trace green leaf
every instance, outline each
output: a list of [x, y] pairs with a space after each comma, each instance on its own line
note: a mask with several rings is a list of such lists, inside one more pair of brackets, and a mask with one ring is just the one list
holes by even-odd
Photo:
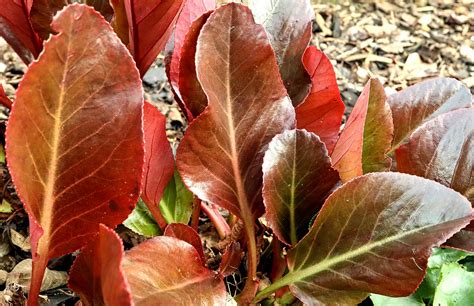
[[424, 306], [425, 304], [421, 299], [420, 297], [419, 297], [415, 294], [405, 297], [396, 297], [398, 298], [386, 296], [374, 294], [371, 294], [370, 298], [375, 306]]
[[184, 185], [178, 172], [176, 170], [173, 177], [170, 181], [165, 189], [163, 196], [160, 202], [160, 210], [163, 216], [168, 224], [173, 223], [181, 223], [188, 224], [191, 217], [192, 211], [193, 195]]
[[146, 237], [153, 237], [161, 234], [161, 230], [153, 218], [150, 212], [141, 198], [140, 198], [134, 210], [123, 223], [125, 226], [133, 231]]
[[13, 211], [13, 209], [10, 204], [7, 200], [3, 199], [3, 200], [0, 206], [0, 213], [12, 213]]
[[1, 163], [5, 163], [5, 152], [3, 147], [4, 146], [0, 144], [0, 161]]
[[442, 266], [441, 270], [440, 279], [434, 298], [434, 305], [443, 305], [447, 306], [464, 305], [474, 305], [474, 273], [466, 271], [463, 267], [456, 263], [450, 263]]

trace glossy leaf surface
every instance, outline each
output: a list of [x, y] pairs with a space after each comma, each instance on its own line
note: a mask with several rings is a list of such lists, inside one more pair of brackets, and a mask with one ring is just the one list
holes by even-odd
[[[466, 108], [449, 112], [433, 119], [422, 125], [408, 138], [408, 142], [397, 149], [396, 153], [397, 167], [399, 171], [424, 177], [436, 181], [457, 191], [464, 195], [474, 204], [474, 108]], [[448, 245], [474, 252], [474, 222], [472, 224], [448, 241]]]
[[341, 179], [345, 182], [353, 178], [369, 172], [382, 171], [389, 169], [391, 164], [391, 159], [385, 154], [389, 151], [393, 134], [393, 124], [389, 105], [386, 102], [386, 98], [383, 86], [377, 79], [370, 79], [358, 99], [354, 108], [348, 119], [331, 155], [333, 165], [339, 172]]
[[271, 228], [281, 241], [294, 246], [308, 231], [310, 227], [310, 222], [323, 204], [326, 197], [339, 180], [338, 174], [331, 166], [331, 162], [325, 146], [315, 134], [302, 130], [291, 130], [276, 136], [271, 142], [265, 154], [263, 166], [263, 196], [266, 209], [266, 218]]
[[29, 64], [32, 60], [38, 56], [42, 48], [42, 44], [41, 40], [34, 31], [29, 20], [28, 13], [28, 8], [24, 0], [0, 0], [0, 34], [10, 45], [25, 63]]
[[202, 88], [197, 76], [196, 63], [196, 59], [197, 42], [202, 28], [212, 12], [208, 13], [204, 14], [192, 23], [184, 40], [180, 59], [179, 74], [179, 81], [178, 85], [182, 100], [186, 109], [187, 110], [183, 110], [187, 115], [189, 121], [196, 117], [204, 111], [208, 103], [208, 100], [206, 95]]
[[394, 131], [393, 148], [397, 148], [403, 141], [407, 137], [419, 126], [423, 123], [441, 114], [455, 109], [468, 107], [472, 105], [472, 97], [469, 90], [460, 82], [454, 79], [448, 78], [436, 78], [421, 82], [395, 94], [389, 96], [387, 100], [391, 108], [393, 117], [394, 127]]
[[296, 109], [296, 114], [297, 128], [301, 129], [305, 129], [318, 135], [325, 144], [329, 152], [332, 152], [339, 135], [339, 131], [344, 113], [345, 107], [342, 101], [336, 80], [336, 76], [332, 64], [323, 52], [319, 50], [314, 46], [309, 46], [304, 53], [303, 60], [304, 66], [311, 77], [312, 85], [310, 93], [306, 99]]
[[195, 248], [199, 255], [204, 266], [206, 262], [204, 252], [201, 240], [199, 235], [194, 229], [189, 226], [185, 224], [179, 223], [172, 223], [167, 226], [164, 233], [165, 236], [172, 237], [182, 240], [190, 244]]
[[328, 303], [358, 303], [370, 292], [393, 296], [405, 296], [415, 290], [423, 278], [432, 247], [437, 246], [465, 226], [472, 219], [472, 209], [470, 203], [458, 193], [433, 181], [405, 174], [395, 173], [372, 173], [352, 180], [335, 191], [326, 201], [309, 233], [288, 253], [288, 264], [290, 272], [277, 282], [279, 286], [289, 284], [292, 292], [302, 301], [307, 304]]
[[136, 62], [142, 77], [154, 61], [160, 52], [164, 47], [172, 32], [174, 26], [186, 0], [167, 0], [153, 1], [131, 0], [124, 0], [129, 28], [130, 38], [129, 48]]
[[68, 284], [71, 289], [81, 298], [82, 305], [87, 306], [113, 305], [120, 306], [132, 305], [130, 289], [123, 273], [121, 265], [123, 254], [123, 248], [122, 241], [114, 231], [101, 224], [98, 235], [81, 250], [74, 263], [70, 273]]
[[46, 40], [50, 35], [54, 33], [51, 27], [51, 23], [54, 15], [66, 5], [68, 4], [68, 0], [34, 0], [29, 13], [31, 24], [34, 30], [38, 35], [41, 39]]
[[130, 55], [102, 16], [91, 8], [83, 5], [71, 5], [57, 15], [51, 27], [59, 33], [48, 41], [40, 58], [30, 66], [19, 87], [7, 129], [7, 152], [8, 165], [17, 190], [29, 214], [33, 258], [32, 305], [37, 294], [47, 260], [73, 251], [85, 244], [97, 230], [100, 222], [113, 227], [122, 222], [132, 210], [137, 200], [140, 189], [143, 163], [143, 138], [141, 124], [143, 102], [140, 78]]
[[189, 244], [176, 238], [161, 236], [146, 241], [126, 252], [123, 264], [124, 271], [131, 288], [134, 301], [136, 305], [167, 305], [171, 301], [178, 301], [184, 305], [225, 305], [227, 296], [223, 280], [217, 276], [216, 272], [209, 270], [203, 266], [199, 255], [195, 248]]
[[160, 226], [156, 222], [151, 213], [144, 202], [140, 198], [132, 212], [123, 223], [126, 227], [137, 233], [146, 237], [153, 237], [158, 235], [162, 232]]
[[299, 105], [306, 97], [310, 91], [311, 83], [311, 79], [304, 66], [302, 61], [303, 55], [311, 39], [312, 21], [314, 17], [314, 12], [310, 0], [300, 0], [297, 4], [292, 0], [252, 0], [250, 6], [255, 16], [256, 21], [264, 26], [269, 35], [272, 46], [276, 54], [280, 69], [281, 76], [290, 97], [294, 106]]
[[192, 214], [193, 206], [193, 195], [186, 187], [183, 183], [180, 176], [178, 172], [176, 171], [169, 182], [165, 189], [159, 205], [161, 213], [168, 224], [175, 223], [181, 223], [185, 224], [189, 223]]
[[186, 34], [187, 34], [193, 22], [206, 12], [215, 9], [216, 4], [214, 0], [187, 0], [184, 5], [176, 23], [174, 31], [174, 50], [171, 58], [170, 67], [170, 82], [180, 98], [180, 93], [178, 83], [179, 83], [180, 67], [180, 61], [182, 49]]
[[185, 184], [201, 199], [223, 207], [235, 214], [249, 219], [260, 216], [263, 212], [261, 193], [261, 166], [263, 159], [263, 150], [273, 136], [294, 125], [294, 113], [283, 86], [279, 80], [276, 60], [263, 28], [253, 22], [252, 14], [245, 6], [234, 4], [229, 4], [218, 9], [213, 13], [203, 28], [199, 38], [197, 51], [198, 75], [204, 90], [209, 97], [209, 105], [205, 112], [190, 125], [178, 150], [177, 164]]
[[[173, 177], [174, 169], [174, 158], [166, 134], [166, 117], [154, 106], [145, 101], [144, 110], [144, 130], [145, 152], [145, 159], [143, 183], [143, 189], [141, 197], [156, 220], [160, 223], [161, 215], [159, 205], [161, 199], [165, 188]], [[160, 224], [162, 227], [164, 224]]]

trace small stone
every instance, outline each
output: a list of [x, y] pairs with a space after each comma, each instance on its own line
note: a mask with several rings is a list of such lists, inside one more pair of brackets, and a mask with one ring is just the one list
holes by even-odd
[[378, 26], [370, 25], [365, 26], [365, 29], [369, 35], [375, 38], [378, 38], [390, 36], [396, 31], [397, 27], [396, 25], [390, 24], [386, 24], [382, 26]]
[[429, 26], [429, 25], [432, 21], [432, 16], [430, 15], [423, 15], [418, 21], [418, 22], [420, 25]]
[[359, 41], [364, 40], [368, 38], [368, 36], [367, 32], [363, 29], [359, 27], [355, 26], [353, 26], [347, 30], [347, 33], [349, 41]]
[[7, 66], [7, 65], [2, 62], [0, 62], [0, 74], [1, 74], [5, 73]]
[[460, 54], [462, 59], [466, 62], [470, 64], [474, 64], [474, 49], [467, 45], [462, 45], [460, 48]]
[[364, 83], [368, 80], [370, 76], [369, 72], [365, 69], [361, 67], [358, 67], [357, 72], [356, 70], [357, 79], [360, 83]]
[[147, 85], [152, 86], [153, 86], [160, 82], [164, 82], [167, 80], [165, 71], [164, 67], [155, 67], [157, 66], [153, 67], [148, 70], [143, 78], [143, 80]]
[[470, 77], [462, 80], [463, 83], [469, 88], [474, 88], [474, 76], [472, 77]]
[[0, 285], [4, 285], [6, 281], [8, 273], [7, 271], [1, 270], [0, 271]]

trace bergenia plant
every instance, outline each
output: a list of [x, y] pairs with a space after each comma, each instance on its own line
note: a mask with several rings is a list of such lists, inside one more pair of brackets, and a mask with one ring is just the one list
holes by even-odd
[[[12, 102], [0, 91], [1, 104], [11, 109], [6, 134], [6, 159], [17, 191], [29, 215], [33, 265], [27, 304], [36, 306], [44, 273], [50, 259], [81, 250], [70, 271], [69, 286], [80, 298], [82, 305], [201, 305], [294, 303], [297, 299], [308, 305], [356, 305], [373, 293], [374, 304], [385, 296], [398, 297], [411, 295], [423, 280], [433, 247], [453, 248], [474, 252], [473, 204], [474, 200], [474, 111], [470, 91], [457, 80], [444, 78], [428, 80], [387, 97], [383, 86], [375, 77], [368, 82], [346, 122], [341, 126], [344, 110], [331, 62], [318, 48], [310, 46], [313, 12], [310, 1], [254, 0], [247, 6], [235, 3], [218, 6], [211, 0], [132, 1], [126, 0], [83, 1], [94, 7], [65, 1], [1, 0], [0, 32], [29, 66]], [[167, 77], [189, 125], [175, 155], [166, 137], [165, 118], [152, 103], [144, 102], [141, 78], [166, 44]], [[217, 270], [210, 265], [199, 233], [200, 215], [213, 224], [220, 238], [220, 263]], [[122, 242], [113, 230], [120, 223], [150, 239], [125, 252]], [[228, 276], [235, 273], [245, 274], [245, 282], [233, 292], [228, 292]]]

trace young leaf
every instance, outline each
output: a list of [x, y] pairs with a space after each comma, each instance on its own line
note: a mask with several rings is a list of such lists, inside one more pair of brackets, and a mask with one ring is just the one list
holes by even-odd
[[289, 285], [292, 292], [302, 301], [307, 304], [326, 303], [358, 303], [365, 297], [367, 292], [393, 296], [406, 296], [416, 289], [423, 278], [431, 248], [439, 245], [467, 224], [472, 219], [472, 210], [470, 202], [458, 193], [436, 182], [410, 175], [397, 173], [373, 173], [353, 179], [335, 191], [327, 200], [317, 217], [310, 231], [288, 254], [289, 273], [258, 295], [260, 298], [282, 286]]
[[81, 299], [81, 305], [87, 306], [98, 305], [114, 305], [121, 306], [132, 305], [131, 294], [129, 286], [124, 276], [121, 265], [123, 254], [123, 248], [122, 241], [113, 230], [101, 224], [98, 235], [82, 249], [80, 254], [77, 257], [71, 269], [69, 278], [68, 285]]
[[190, 244], [195, 248], [198, 253], [203, 265], [207, 264], [206, 263], [204, 252], [200, 236], [194, 229], [189, 226], [185, 224], [177, 223], [172, 223], [167, 226], [164, 233], [165, 236], [172, 237], [182, 240]]
[[143, 138], [141, 121], [143, 102], [140, 77], [128, 52], [99, 13], [87, 6], [74, 4], [57, 14], [52, 24], [52, 29], [60, 33], [48, 41], [40, 58], [30, 66], [19, 87], [6, 132], [8, 165], [17, 190], [29, 214], [33, 259], [33, 271], [30, 304], [35, 305], [39, 288], [48, 259], [66, 254], [83, 246], [97, 230], [100, 222], [112, 227], [122, 222], [133, 209], [140, 191], [143, 162]]
[[156, 220], [163, 230], [167, 222], [163, 222], [159, 206], [165, 188], [172, 178], [174, 171], [174, 158], [166, 134], [166, 117], [160, 113], [158, 109], [149, 103], [145, 101], [144, 110], [144, 130], [145, 152], [145, 159], [143, 185], [143, 191], [141, 197]]
[[441, 269], [440, 280], [434, 298], [433, 305], [474, 305], [474, 273], [466, 271], [463, 267], [456, 263], [445, 264]]
[[196, 52], [198, 39], [202, 28], [211, 14], [213, 12], [209, 12], [204, 14], [192, 23], [187, 34], [186, 35], [183, 43], [179, 68], [179, 81], [178, 86], [185, 109], [184, 111], [187, 115], [189, 121], [191, 121], [204, 111], [208, 103], [208, 100], [206, 95], [202, 88], [197, 76], [196, 65]]
[[[429, 121], [421, 126], [408, 138], [408, 142], [400, 147], [396, 151], [397, 169], [402, 172], [412, 174], [434, 180], [463, 194], [474, 204], [474, 108], [463, 108], [443, 114]], [[447, 245], [474, 252], [474, 221], [465, 229], [448, 240]]]
[[179, 174], [177, 171], [175, 171], [164, 191], [161, 200], [159, 204], [159, 208], [167, 224], [178, 223], [188, 224], [192, 215], [193, 203], [193, 195], [186, 187], [183, 183]]
[[326, 197], [339, 180], [338, 174], [331, 166], [331, 162], [325, 146], [315, 134], [302, 130], [291, 130], [274, 137], [265, 154], [263, 166], [263, 196], [266, 209], [266, 217], [270, 226], [279, 239], [288, 244], [294, 245], [309, 231], [310, 222], [323, 204]]
[[68, 4], [68, 0], [34, 0], [31, 7], [29, 12], [30, 20], [32, 26], [34, 30], [42, 40], [47, 40], [50, 35], [54, 33], [51, 27], [51, 23], [54, 15], [66, 5]]
[[123, 223], [126, 227], [137, 233], [146, 237], [153, 237], [158, 235], [162, 233], [160, 226], [156, 222], [151, 213], [144, 202], [140, 199], [139, 199], [133, 211]]
[[154, 2], [139, 0], [124, 0], [129, 28], [129, 39], [130, 41], [129, 48], [136, 62], [142, 77], [156, 58], [159, 53], [164, 47], [172, 32], [173, 28], [185, 2], [184, 0], [163, 0]]
[[160, 236], [146, 241], [127, 252], [122, 265], [133, 295], [133, 300], [136, 305], [165, 305], [175, 300], [184, 305], [226, 305], [227, 295], [223, 280], [215, 272], [208, 269], [203, 266], [199, 255], [195, 248], [188, 243], [172, 237]]
[[28, 65], [32, 60], [38, 56], [42, 49], [42, 42], [41, 40], [34, 31], [29, 20], [29, 8], [24, 0], [0, 0], [0, 36], [4, 38], [24, 62]]
[[296, 109], [296, 114], [297, 128], [301, 129], [305, 129], [318, 135], [325, 144], [329, 152], [331, 153], [337, 140], [345, 107], [342, 101], [336, 80], [336, 76], [332, 64], [323, 52], [319, 50], [314, 46], [309, 46], [304, 53], [303, 60], [304, 66], [311, 77], [312, 83], [311, 91], [307, 98]]
[[262, 26], [256, 24], [249, 9], [242, 5], [231, 3], [217, 9], [209, 18], [202, 30], [198, 40], [196, 59], [198, 76], [204, 91], [209, 99], [209, 104], [205, 111], [190, 125], [178, 149], [177, 158], [177, 167], [187, 187], [202, 200], [224, 207], [243, 220], [249, 251], [249, 275], [247, 284], [243, 292], [251, 295], [256, 286], [257, 251], [255, 237], [254, 222], [256, 218], [262, 215], [264, 209], [261, 194], [262, 178], [261, 169], [265, 148], [273, 137], [283, 131], [294, 127], [294, 111], [280, 78], [274, 53]]
[[256, 21], [264, 26], [268, 34], [273, 48], [276, 54], [280, 69], [281, 76], [290, 97], [295, 107], [299, 105], [306, 97], [310, 91], [311, 83], [311, 79], [302, 62], [303, 55], [311, 39], [312, 21], [314, 17], [314, 12], [310, 0], [301, 0], [296, 4], [291, 0], [251, 0], [250, 5], [255, 16]]
[[386, 154], [390, 148], [393, 134], [393, 124], [389, 105], [386, 102], [386, 98], [383, 86], [377, 79], [370, 79], [357, 101], [357, 102], [336, 144], [331, 156], [334, 168], [338, 170], [341, 178], [344, 182], [363, 174], [371, 172], [388, 170], [390, 168], [391, 160]]
[[192, 24], [195, 20], [207, 11], [215, 9], [216, 5], [215, 0], [187, 0], [184, 5], [176, 23], [174, 34], [174, 45], [169, 70], [170, 68], [169, 75], [170, 82], [179, 98], [181, 97], [178, 84], [180, 72], [180, 59], [182, 51], [182, 48], [186, 35]]
[[455, 109], [468, 107], [472, 105], [472, 97], [469, 89], [460, 82], [454, 79], [448, 78], [436, 78], [421, 82], [395, 94], [389, 96], [387, 101], [390, 106], [392, 113], [394, 125], [394, 135], [392, 147], [395, 150], [403, 141], [407, 137], [419, 126], [423, 123], [441, 114]]

